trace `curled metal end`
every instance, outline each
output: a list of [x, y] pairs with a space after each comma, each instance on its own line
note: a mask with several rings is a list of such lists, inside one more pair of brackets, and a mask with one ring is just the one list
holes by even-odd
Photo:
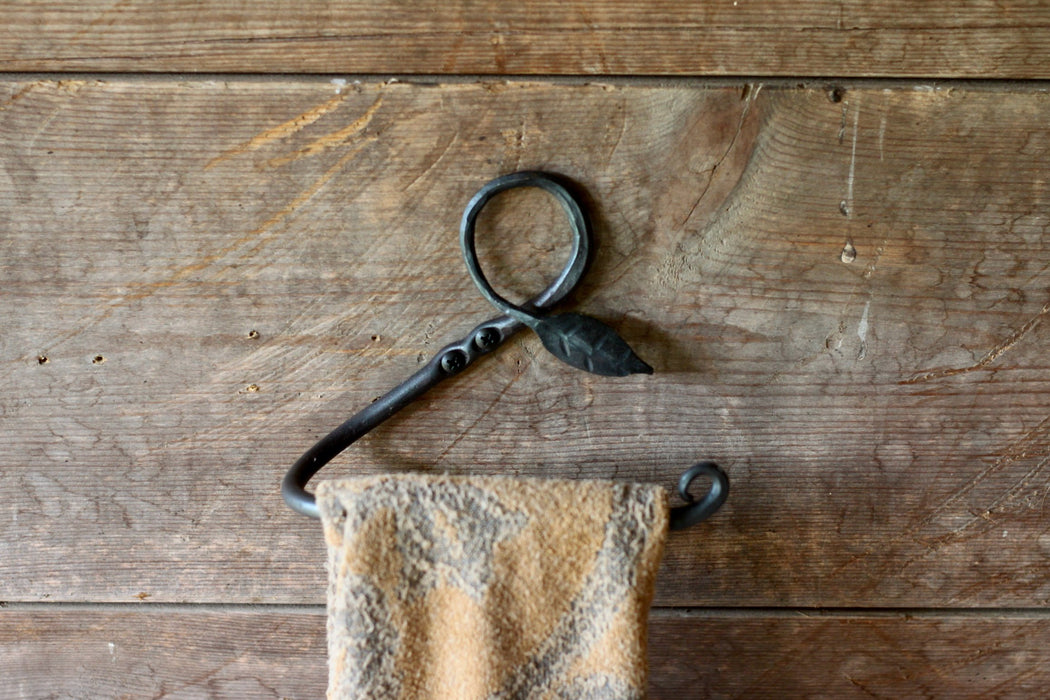
[[[672, 531], [683, 530], [706, 519], [715, 513], [727, 499], [729, 490], [729, 481], [727, 476], [717, 464], [706, 460], [695, 465], [682, 474], [678, 486], [678, 492], [687, 505], [671, 508], [669, 527]], [[693, 481], [700, 476], [708, 476], [711, 480], [711, 485], [706, 495], [699, 502], [690, 494], [688, 490]]]

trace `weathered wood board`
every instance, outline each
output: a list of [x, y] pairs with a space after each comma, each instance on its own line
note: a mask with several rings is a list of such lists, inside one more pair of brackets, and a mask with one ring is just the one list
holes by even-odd
[[[911, 619], [896, 615], [789, 616], [754, 614], [686, 615], [654, 610], [650, 634], [650, 684], [652, 700], [683, 698], [885, 697], [1020, 698], [1040, 697], [1050, 683], [1050, 622], [1042, 615], [976, 619], [965, 616], [927, 616]], [[145, 605], [135, 611], [40, 611], [0, 610], [0, 698], [45, 697], [127, 697], [303, 699], [323, 697], [327, 674], [323, 611], [220, 612], [155, 610], [156, 606]]]
[[[283, 506], [276, 487], [287, 466], [318, 436], [403, 378], [439, 347], [494, 313], [472, 287], [461, 260], [455, 229], [467, 198], [490, 177], [521, 168], [544, 168], [575, 178], [592, 198], [600, 250], [574, 305], [612, 323], [654, 367], [657, 374], [618, 380], [583, 375], [546, 356], [535, 337], [523, 336], [397, 417], [340, 458], [331, 475], [407, 469], [644, 480], [669, 485], [695, 459], [716, 458], [733, 478], [731, 500], [710, 523], [672, 536], [659, 582], [657, 605], [911, 607], [1042, 606], [1050, 595], [1048, 354], [1045, 318], [1050, 307], [1050, 94], [1037, 89], [800, 89], [776, 85], [481, 83], [425, 85], [318, 80], [116, 78], [0, 81], [0, 422], [0, 600], [321, 603], [324, 591], [320, 529]], [[487, 270], [524, 292], [561, 264], [566, 235], [556, 207], [536, 192], [497, 202], [481, 231]]]
[[407, 3], [372, 0], [343, 3], [304, 0], [291, 7], [275, 0], [237, 3], [209, 0], [188, 4], [125, 0], [7, 0], [0, 3], [5, 30], [0, 38], [0, 71], [179, 71], [299, 73], [610, 75], [851, 76], [1046, 79], [1050, 74], [1050, 7], [1035, 0], [972, 0], [968, 2], [883, 0], [823, 0], [801, 3], [790, 0], [714, 0], [701, 3], [660, 0], [638, 3], [592, 0], [516, 2], [447, 0]]

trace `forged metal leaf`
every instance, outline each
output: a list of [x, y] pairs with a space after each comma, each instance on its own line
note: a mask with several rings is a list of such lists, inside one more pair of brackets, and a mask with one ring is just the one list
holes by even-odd
[[581, 314], [565, 313], [540, 319], [534, 328], [546, 349], [558, 358], [572, 366], [595, 374], [609, 376], [625, 376], [635, 373], [651, 374], [654, 370], [638, 357], [622, 338], [611, 328], [598, 320]]

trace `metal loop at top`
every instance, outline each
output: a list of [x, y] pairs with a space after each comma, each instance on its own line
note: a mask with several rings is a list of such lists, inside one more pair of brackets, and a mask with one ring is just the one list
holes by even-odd
[[567, 216], [573, 236], [572, 247], [569, 259], [561, 273], [545, 290], [528, 302], [528, 306], [535, 308], [545, 308], [562, 300], [580, 281], [587, 265], [590, 248], [590, 230], [588, 222], [577, 200], [566, 187], [547, 174], [533, 171], [523, 171], [496, 178], [482, 187], [469, 202], [465, 209], [460, 225], [460, 241], [468, 271], [482, 295], [502, 312], [527, 325], [533, 325], [536, 316], [525, 307], [516, 305], [498, 294], [491, 286], [480, 267], [475, 245], [475, 230], [477, 217], [486, 204], [496, 195], [507, 190], [522, 187], [538, 187], [553, 195], [561, 205]]

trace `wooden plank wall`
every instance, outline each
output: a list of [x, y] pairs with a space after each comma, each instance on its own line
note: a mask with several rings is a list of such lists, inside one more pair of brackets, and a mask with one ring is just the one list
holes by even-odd
[[[573, 177], [590, 195], [600, 250], [574, 305], [615, 325], [657, 372], [620, 381], [582, 375], [557, 363], [526, 335], [405, 411], [338, 460], [333, 475], [410, 469], [644, 480], [669, 485], [694, 460], [716, 458], [732, 476], [731, 500], [711, 522], [671, 537], [659, 580], [651, 633], [652, 697], [1034, 697], [1050, 687], [1050, 565], [1047, 313], [1050, 309], [1050, 99], [1046, 79], [1049, 10], [1040, 3], [776, 3], [543, 3], [446, 3], [411, 13], [400, 6], [254, 3], [249, 11], [199, 2], [192, 11], [133, 1], [0, 3], [8, 27], [0, 46], [0, 319], [0, 697], [320, 697], [324, 684], [323, 555], [319, 527], [286, 509], [276, 489], [285, 469], [311, 442], [492, 312], [466, 277], [455, 236], [462, 205], [491, 176], [532, 167]], [[567, 246], [558, 208], [538, 192], [522, 192], [495, 201], [478, 234], [486, 269], [522, 296], [558, 269]]]
[[201, 0], [190, 6], [144, 0], [3, 0], [0, 11], [8, 30], [0, 39], [0, 68], [23, 71], [147, 71], [272, 72], [579, 75], [710, 75], [1047, 78], [1050, 74], [1050, 11], [1041, 0], [938, 0], [917, 4], [903, 0], [711, 0], [701, 3], [661, 0], [639, 3], [615, 0], [533, 0], [506, 4], [492, 0], [427, 0], [411, 3], [360, 0], [352, 3], [300, 0], [293, 7], [271, 0], [235, 6], [221, 0]]

